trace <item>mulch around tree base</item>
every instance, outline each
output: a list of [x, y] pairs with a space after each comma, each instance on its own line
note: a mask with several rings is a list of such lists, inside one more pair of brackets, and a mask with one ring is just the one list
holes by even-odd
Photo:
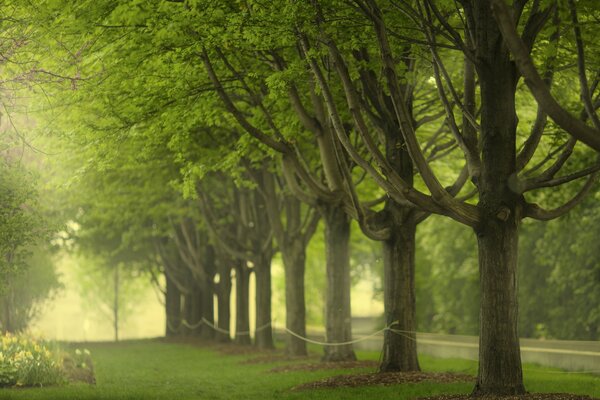
[[331, 370], [329, 369], [343, 369], [366, 368], [372, 368], [376, 369], [379, 365], [379, 362], [367, 360], [369, 361], [353, 361], [331, 362], [324, 362], [308, 363], [287, 365], [276, 367], [270, 370], [270, 372], [281, 372], [304, 371]]
[[474, 397], [467, 395], [441, 395], [426, 397], [421, 397], [414, 400], [491, 400], [600, 400], [586, 395], [581, 395], [565, 393], [528, 393], [523, 395], [503, 396], [493, 396], [489, 395]]
[[[425, 381], [440, 383], [469, 382], [473, 382], [475, 378], [470, 375], [454, 373], [409, 372], [387, 372], [383, 373], [374, 373], [351, 375], [339, 375], [316, 381], [303, 384], [292, 388], [292, 390], [301, 390], [326, 388], [355, 387], [371, 385], [379, 385], [383, 386], [408, 383], [417, 383]], [[441, 398], [439, 400], [446, 400]]]

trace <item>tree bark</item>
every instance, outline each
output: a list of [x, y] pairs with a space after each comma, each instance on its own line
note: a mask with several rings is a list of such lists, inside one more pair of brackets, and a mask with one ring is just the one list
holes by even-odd
[[482, 171], [479, 187], [480, 199], [478, 205], [481, 221], [475, 230], [478, 237], [480, 281], [480, 321], [479, 366], [477, 382], [473, 392], [476, 395], [512, 395], [525, 393], [523, 382], [517, 326], [517, 275], [518, 227], [521, 211], [521, 196], [510, 189], [509, 180], [516, 172], [516, 137], [517, 117], [515, 109], [516, 70], [491, 14], [489, 0], [475, 2], [477, 50], [477, 68], [481, 90], [481, 125]]
[[[230, 320], [231, 316], [230, 311], [231, 277], [229, 267], [221, 270], [216, 292], [217, 293], [218, 313], [218, 326], [219, 330], [230, 331]], [[216, 334], [216, 340], [219, 342], [225, 343], [230, 341], [230, 334], [218, 331]]]
[[[286, 329], [306, 338], [306, 317], [304, 287], [304, 281], [306, 250], [306, 245], [316, 226], [312, 219], [307, 226], [302, 229], [302, 207], [299, 200], [280, 191], [278, 196], [274, 176], [264, 168], [260, 182], [262, 183], [267, 216], [282, 257], [285, 274]], [[286, 336], [286, 353], [291, 356], [307, 356], [306, 342], [288, 332]], [[282, 211], [279, 206], [279, 197], [283, 200], [282, 204], [285, 211], [285, 226], [282, 220]]]
[[120, 289], [119, 274], [119, 264], [115, 265], [113, 280], [114, 287], [113, 310], [113, 319], [114, 337], [114, 341], [117, 342], [119, 341], [119, 293]]
[[[286, 328], [300, 336], [306, 337], [306, 315], [304, 285], [306, 250], [301, 241], [296, 241], [293, 245], [288, 246], [287, 251], [282, 253], [283, 261], [285, 268], [285, 285], [286, 307]], [[288, 334], [286, 337], [286, 350], [289, 355], [294, 356], [307, 356], [307, 350], [306, 342], [298, 337]]]
[[479, 367], [477, 382], [474, 393], [478, 395], [488, 394], [503, 395], [510, 395], [526, 393], [523, 383], [517, 325], [518, 308], [517, 303], [517, 283], [516, 279], [517, 265], [518, 231], [513, 219], [509, 223], [491, 220], [483, 224], [478, 233], [480, 280], [480, 314]]
[[[351, 298], [350, 291], [351, 287], [349, 257], [350, 222], [349, 218], [343, 210], [335, 205], [322, 205], [320, 208], [325, 224], [326, 262], [327, 283], [325, 312], [326, 326], [326, 338], [328, 342], [335, 343], [347, 342], [352, 340], [351, 325]], [[357, 360], [352, 345], [325, 346], [324, 351], [323, 361], [346, 361]]]
[[194, 336], [199, 334], [201, 327], [192, 328], [201, 318], [201, 292], [195, 282], [189, 282], [190, 286], [189, 291], [183, 298], [184, 299], [183, 312], [183, 322], [181, 328], [182, 334], [186, 336]]
[[202, 318], [204, 290], [198, 285], [194, 282], [192, 293], [190, 297], [191, 302], [190, 313], [186, 319], [191, 328], [189, 328], [189, 334], [193, 336], [198, 336], [201, 334], [203, 326], [200, 322]]
[[[214, 326], [215, 322], [214, 307], [214, 301], [215, 285], [214, 280], [216, 272], [216, 256], [214, 247], [207, 242], [204, 246], [204, 259], [203, 268], [206, 275], [206, 278], [201, 287], [202, 293], [202, 307], [201, 318], [209, 322]], [[215, 338], [216, 330], [205, 323], [200, 327], [202, 328], [200, 334], [203, 339], [211, 340]]]
[[[206, 282], [203, 286], [200, 294], [201, 298], [201, 321], [205, 320], [209, 322], [214, 325], [214, 286], [213, 282]], [[205, 323], [202, 323], [200, 331], [200, 336], [204, 339], [211, 340], [215, 338], [215, 331], [213, 327], [209, 326]]]
[[256, 316], [255, 339], [255, 345], [261, 349], [274, 349], [271, 321], [271, 259], [270, 255], [265, 255], [260, 257], [259, 262], [254, 266], [254, 270], [256, 282]]
[[249, 333], [249, 270], [245, 264], [245, 260], [241, 260], [236, 263], [235, 269], [236, 273], [236, 323], [235, 342], [238, 344], [247, 345], [251, 344]]
[[415, 264], [415, 246], [416, 224], [410, 214], [406, 215], [406, 211], [399, 210], [401, 215], [405, 215], [403, 223], [394, 224], [391, 237], [383, 243], [384, 265], [384, 300], [386, 325], [400, 332], [384, 331], [383, 357], [379, 368], [380, 372], [399, 371], [420, 371], [417, 355], [416, 327]]
[[181, 327], [181, 295], [175, 283], [165, 274], [166, 282], [165, 307], [166, 317], [166, 336], [170, 337], [178, 335]]

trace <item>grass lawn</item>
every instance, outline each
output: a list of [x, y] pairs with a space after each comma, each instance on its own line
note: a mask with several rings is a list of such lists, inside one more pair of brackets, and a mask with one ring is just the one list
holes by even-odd
[[[82, 384], [74, 384], [58, 387], [27, 389], [0, 389], [0, 399], [223, 399], [372, 399], [403, 399], [441, 393], [468, 393], [473, 385], [467, 383], [441, 384], [423, 383], [392, 386], [316, 390], [295, 392], [288, 390], [295, 385], [342, 373], [374, 372], [366, 369], [343, 370], [329, 370], [274, 373], [268, 372], [272, 368], [287, 362], [263, 364], [240, 364], [254, 355], [224, 355], [207, 347], [147, 340], [143, 341], [128, 341], [117, 344], [98, 343], [85, 345], [91, 352], [94, 360], [97, 384], [93, 386]], [[600, 397], [600, 376], [566, 373], [556, 370], [529, 365], [524, 365], [526, 388], [532, 392], [567, 392]], [[427, 371], [451, 371], [476, 374], [476, 363], [468, 360], [445, 360], [421, 357], [421, 367]], [[358, 352], [359, 359], [377, 359], [380, 354]]]

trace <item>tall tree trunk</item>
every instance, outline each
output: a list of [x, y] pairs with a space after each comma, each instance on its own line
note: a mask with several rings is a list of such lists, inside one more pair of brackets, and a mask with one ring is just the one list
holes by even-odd
[[166, 319], [166, 336], [169, 337], [178, 335], [181, 327], [181, 295], [175, 283], [165, 273], [166, 283], [165, 305]]
[[[282, 254], [285, 270], [286, 321], [286, 328], [300, 336], [306, 337], [306, 314], [304, 284], [306, 250], [301, 241], [297, 241], [288, 247], [286, 252]], [[307, 356], [307, 350], [306, 342], [293, 335], [289, 334], [286, 337], [286, 350], [289, 355], [294, 356]]]
[[[325, 312], [326, 326], [326, 338], [328, 342], [337, 343], [352, 341], [351, 324], [351, 289], [349, 255], [350, 221], [345, 212], [338, 206], [325, 205], [320, 207], [325, 224], [326, 260], [327, 283]], [[323, 361], [345, 361], [356, 360], [352, 344], [335, 346], [325, 346], [324, 351]]]
[[256, 315], [255, 342], [256, 346], [261, 349], [274, 349], [271, 321], [271, 259], [270, 255], [260, 256], [258, 264], [254, 266], [254, 270], [256, 282]]
[[201, 299], [202, 301], [200, 290], [195, 282], [190, 282], [189, 292], [184, 297], [183, 314], [181, 332], [187, 336], [196, 336], [200, 331], [201, 327], [197, 326], [201, 316]]
[[[415, 262], [415, 246], [416, 224], [409, 214], [403, 218], [403, 222], [399, 224], [394, 224], [391, 237], [383, 243], [384, 265], [384, 300], [386, 325], [400, 332], [385, 331], [384, 337], [383, 356], [379, 369], [382, 372], [395, 371], [420, 371], [417, 355], [416, 330]], [[397, 210], [403, 215], [410, 211]]]
[[518, 231], [514, 219], [507, 223], [490, 218], [478, 230], [480, 282], [480, 312], [479, 367], [477, 383], [473, 393], [480, 394], [512, 395], [526, 393], [523, 383], [517, 323], [518, 306], [517, 301], [517, 283], [516, 279], [517, 265]]
[[216, 340], [219, 342], [230, 342], [230, 335], [222, 331], [230, 331], [230, 320], [231, 316], [230, 311], [231, 280], [230, 270], [228, 269], [221, 269], [219, 276], [219, 282], [217, 285], [218, 320], [218, 326], [219, 330], [216, 334]]
[[[205, 320], [209, 322], [214, 326], [214, 282], [206, 282], [203, 286], [201, 292], [201, 316], [200, 320], [204, 321]], [[200, 336], [204, 339], [211, 340], [215, 338], [215, 331], [213, 327], [204, 323], [201, 325]], [[211, 277], [208, 279], [215, 279]]]
[[492, 16], [489, 0], [475, 2], [475, 15], [477, 23], [477, 55], [479, 59], [477, 67], [481, 89], [481, 130], [482, 164], [481, 179], [479, 183], [481, 223], [475, 230], [478, 237], [480, 281], [480, 330], [479, 369], [474, 394], [479, 395], [489, 394], [504, 395], [525, 393], [523, 382], [517, 326], [517, 274], [518, 226], [520, 219], [521, 197], [510, 189], [509, 181], [516, 173], [516, 135], [517, 119], [515, 107], [516, 70]]
[[214, 282], [215, 276], [217, 272], [216, 265], [216, 256], [214, 247], [209, 243], [205, 243], [204, 262], [203, 268], [206, 275], [206, 280], [202, 286], [202, 320], [208, 321], [212, 326], [203, 323], [201, 333], [201, 337], [204, 339], [211, 340], [215, 338], [216, 331], [213, 327], [215, 323], [214, 306], [215, 283]]
[[249, 332], [249, 270], [245, 264], [245, 260], [239, 260], [235, 268], [236, 274], [236, 325], [235, 342], [239, 344], [248, 345], [251, 343]]
[[12, 308], [13, 298], [13, 290], [9, 289], [6, 294], [4, 298], [3, 306], [4, 310], [3, 321], [3, 331], [12, 333], [15, 331], [12, 320], [12, 314], [13, 306]]
[[186, 336], [190, 335], [191, 331], [186, 324], [189, 324], [189, 322], [192, 318], [192, 305], [193, 301], [192, 300], [193, 296], [192, 293], [188, 293], [183, 296], [183, 305], [182, 312], [183, 310], [182, 320], [181, 333]]
[[193, 336], [199, 336], [203, 328], [201, 322], [202, 318], [204, 290], [196, 283], [194, 283], [191, 298], [191, 305], [190, 314], [187, 319], [187, 323], [190, 325], [189, 330], [189, 334]]
[[113, 280], [114, 287], [113, 310], [113, 319], [114, 337], [114, 341], [117, 342], [119, 341], [119, 293], [120, 289], [119, 272], [119, 264], [115, 265]]

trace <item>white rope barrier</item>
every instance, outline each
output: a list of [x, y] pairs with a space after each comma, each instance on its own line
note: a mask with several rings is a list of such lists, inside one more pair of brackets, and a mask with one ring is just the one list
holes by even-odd
[[[339, 346], [350, 345], [361, 342], [382, 334], [387, 331], [391, 332], [417, 342], [416, 336], [417, 331], [410, 331], [395, 329], [391, 327], [397, 325], [399, 321], [394, 321], [389, 325], [373, 333], [353, 340], [341, 342], [325, 342], [311, 339], [303, 336], [285, 327], [284, 331], [295, 337], [308, 343], [323, 346]], [[172, 332], [177, 332], [184, 326], [189, 329], [197, 329], [200, 325], [205, 324], [218, 332], [229, 335], [231, 331], [220, 328], [203, 317], [202, 320], [195, 324], [190, 324], [183, 318], [176, 330], [167, 318], [167, 326]], [[542, 371], [524, 368], [523, 372], [533, 372], [547, 374], [599, 374], [600, 370], [578, 371]], [[269, 322], [255, 329], [255, 332], [259, 332], [271, 326], [275, 327], [273, 323]], [[241, 332], [236, 332], [236, 335], [249, 335], [251, 331], [243, 331]], [[468, 360], [477, 362], [479, 360], [467, 358]]]
[[373, 333], [353, 340], [341, 342], [325, 342], [311, 339], [303, 336], [285, 327], [284, 330], [291, 335], [308, 343], [324, 346], [337, 346], [350, 345], [364, 341], [388, 331], [405, 337], [416, 342], [416, 338], [410, 336], [407, 334], [417, 334], [413, 331], [407, 331], [390, 328], [400, 323], [396, 320], [387, 326]]
[[294, 336], [308, 343], [324, 346], [338, 346], [349, 345], [361, 342], [370, 338], [376, 336], [385, 331], [389, 328], [384, 328], [370, 335], [365, 336], [358, 338], [354, 340], [342, 342], [323, 342], [315, 340], [310, 339], [302, 336], [294, 332], [287, 328], [284, 330], [293, 336]]
[[[225, 330], [216, 326], [209, 321], [202, 317], [202, 321], [207, 325], [217, 331], [226, 334], [230, 334], [230, 330]], [[253, 331], [255, 332], [259, 332], [271, 326], [272, 324], [273, 323], [269, 322], [257, 328]], [[252, 332], [250, 331], [236, 331], [235, 334], [238, 335], [248, 335]]]
[[[175, 328], [169, 319], [166, 320], [168, 329], [173, 332], [179, 332], [183, 326], [191, 330], [197, 329], [199, 327], [204, 324], [208, 326], [214, 330], [221, 333], [229, 335], [230, 331], [221, 328], [215, 325], [205, 318], [203, 317], [201, 320], [194, 324], [191, 324], [187, 321], [185, 319], [181, 319], [178, 327]], [[269, 322], [255, 329], [253, 332], [259, 332], [266, 329], [273, 324]], [[250, 335], [252, 331], [240, 331], [234, 333], [237, 335]]]
[[182, 325], [187, 328], [191, 330], [194, 330], [201, 326], [203, 323], [203, 321], [202, 320], [192, 325], [188, 323], [185, 319], [182, 319], [181, 322]]

